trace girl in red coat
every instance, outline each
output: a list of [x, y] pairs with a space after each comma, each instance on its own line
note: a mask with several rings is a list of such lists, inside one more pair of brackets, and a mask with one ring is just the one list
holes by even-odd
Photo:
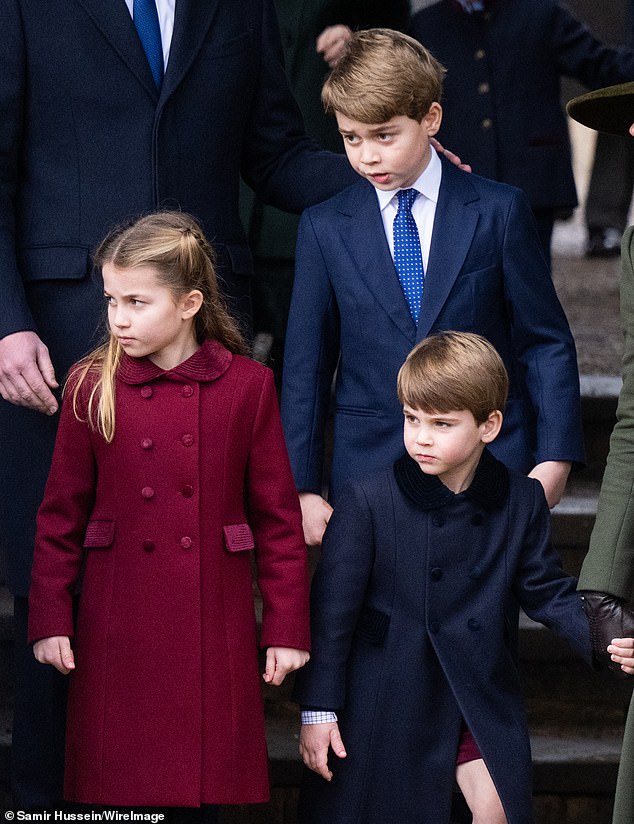
[[[110, 339], [71, 370], [49, 480], [39, 513], [30, 599], [29, 632], [36, 658], [70, 676], [64, 796], [70, 801], [91, 805], [190, 808], [206, 807], [206, 821], [216, 813], [209, 805], [262, 802], [268, 798], [266, 747], [258, 665], [250, 549], [254, 551], [263, 607], [260, 645], [267, 648], [264, 681], [276, 685], [307, 661], [309, 644], [306, 561], [299, 506], [282, 436], [272, 373], [243, 355], [243, 339], [219, 298], [211, 250], [197, 225], [188, 215], [166, 212], [147, 216], [109, 235], [98, 250], [95, 263], [102, 266]], [[76, 622], [71, 611], [81, 570], [81, 595]]]

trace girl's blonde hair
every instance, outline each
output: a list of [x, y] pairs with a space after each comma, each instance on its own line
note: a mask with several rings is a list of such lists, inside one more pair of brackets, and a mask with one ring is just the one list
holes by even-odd
[[[215, 256], [198, 223], [188, 214], [170, 211], [149, 214], [112, 230], [102, 242], [94, 254], [95, 266], [102, 267], [106, 262], [121, 270], [145, 266], [153, 268], [159, 285], [168, 288], [177, 299], [193, 290], [199, 290], [203, 296], [202, 305], [194, 319], [194, 329], [198, 343], [208, 339], [217, 340], [233, 353], [246, 354], [247, 347], [237, 324], [230, 315], [219, 291], [214, 263]], [[79, 420], [85, 420], [109, 442], [113, 441], [115, 429], [115, 378], [124, 351], [115, 336], [109, 334], [107, 341], [80, 361], [71, 374], [73, 412]], [[88, 378], [90, 387], [84, 419], [79, 409], [79, 391]]]

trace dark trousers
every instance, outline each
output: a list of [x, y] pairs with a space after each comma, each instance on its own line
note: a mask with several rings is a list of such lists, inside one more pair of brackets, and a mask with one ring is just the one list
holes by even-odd
[[40, 810], [56, 810], [62, 808], [67, 685], [67, 679], [51, 666], [42, 665], [35, 660], [31, 645], [27, 644], [28, 598], [16, 597], [14, 603], [15, 643], [15, 661], [16, 667], [12, 751], [12, 790], [15, 809], [27, 811]]
[[634, 186], [634, 140], [629, 137], [598, 133], [594, 161], [585, 209], [586, 223], [588, 227], [599, 228], [616, 228], [621, 234], [625, 230]]

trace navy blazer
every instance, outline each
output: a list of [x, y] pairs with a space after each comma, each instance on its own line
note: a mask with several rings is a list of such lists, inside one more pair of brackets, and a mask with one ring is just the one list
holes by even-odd
[[304, 212], [298, 236], [295, 285], [288, 324], [282, 402], [285, 433], [298, 490], [320, 492], [324, 462], [324, 436], [332, 379], [336, 369], [334, 436], [330, 492], [334, 497], [343, 482], [390, 464], [402, 451], [402, 411], [396, 395], [396, 374], [409, 352], [419, 340], [434, 332], [453, 329], [478, 333], [490, 340], [503, 358], [510, 377], [510, 392], [502, 431], [491, 450], [509, 466], [525, 472], [544, 460], [584, 461], [576, 351], [569, 327], [552, 283], [526, 198], [519, 190], [463, 172], [444, 160], [418, 329], [414, 326], [391, 257], [374, 188], [364, 179], [326, 202]]
[[573, 207], [577, 204], [567, 123], [561, 102], [561, 76], [572, 77], [591, 89], [634, 79], [634, 51], [605, 46], [557, 0], [492, 0], [486, 14], [464, 14], [454, 0], [440, 0], [413, 15], [408, 32], [425, 45], [447, 69], [443, 93], [443, 121], [438, 135], [442, 142], [469, 162], [476, 173], [523, 188], [533, 208]]

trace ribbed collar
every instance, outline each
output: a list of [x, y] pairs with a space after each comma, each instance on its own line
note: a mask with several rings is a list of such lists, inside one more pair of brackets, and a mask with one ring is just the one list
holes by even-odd
[[[402, 493], [418, 508], [429, 510], [445, 506], [457, 497], [437, 476], [424, 474], [415, 461], [407, 453], [393, 464], [396, 481]], [[471, 484], [462, 494], [484, 509], [497, 509], [503, 504], [508, 494], [509, 480], [508, 469], [485, 448]]]
[[188, 380], [199, 381], [211, 381], [217, 378], [227, 370], [231, 362], [233, 355], [221, 344], [214, 340], [206, 340], [193, 355], [177, 366], [170, 370], [163, 370], [146, 357], [140, 358], [134, 358], [124, 354], [116, 376], [126, 383], [131, 385], [146, 383], [161, 377], [179, 376]]

